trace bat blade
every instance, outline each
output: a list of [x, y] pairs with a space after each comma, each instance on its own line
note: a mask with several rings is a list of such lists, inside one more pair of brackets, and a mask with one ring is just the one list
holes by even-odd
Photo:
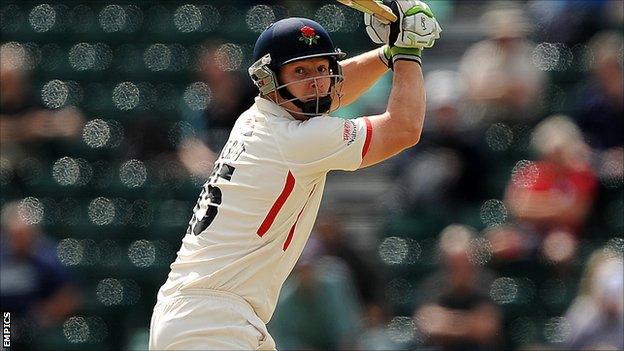
[[372, 0], [336, 0], [339, 2], [356, 10], [363, 12], [368, 13], [372, 15], [382, 22], [388, 24], [397, 20], [396, 15], [386, 6], [380, 4]]

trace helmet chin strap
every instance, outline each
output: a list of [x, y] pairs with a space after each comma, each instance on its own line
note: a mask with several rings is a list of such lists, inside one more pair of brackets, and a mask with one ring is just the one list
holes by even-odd
[[329, 111], [331, 107], [332, 101], [331, 94], [323, 97], [311, 100], [306, 102], [302, 101], [294, 96], [287, 88], [287, 85], [277, 89], [278, 94], [283, 98], [290, 101], [296, 106], [301, 109], [303, 113], [310, 115], [315, 115], [317, 116], [325, 113]]

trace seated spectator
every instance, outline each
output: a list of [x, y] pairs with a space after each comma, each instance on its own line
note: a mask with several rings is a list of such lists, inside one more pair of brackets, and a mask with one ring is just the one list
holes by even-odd
[[544, 74], [533, 64], [532, 59], [533, 44], [525, 38], [529, 28], [525, 20], [527, 16], [518, 8], [507, 7], [493, 9], [485, 13], [482, 19], [482, 24], [486, 30], [488, 38], [473, 45], [467, 50], [460, 62], [460, 73], [466, 84], [468, 101], [479, 110], [480, 117], [484, 118], [486, 122], [498, 121], [517, 122], [523, 122], [529, 116], [534, 116], [531, 112], [537, 104], [544, 82]]
[[617, 26], [622, 20], [622, 2], [606, 0], [592, 1], [552, 1], [532, 0], [527, 3], [527, 12], [535, 20], [538, 31], [537, 35], [541, 40], [551, 43], [563, 43], [569, 46], [585, 42], [598, 31], [606, 27]]
[[30, 223], [33, 219], [27, 208], [22, 208], [17, 202], [6, 204], [2, 212], [2, 223], [0, 253], [0, 270], [1, 276], [0, 285], [1, 305], [2, 311], [10, 312], [14, 323], [12, 330], [17, 332], [14, 339], [17, 343], [29, 341], [38, 331], [62, 325], [66, 318], [77, 310], [81, 304], [80, 294], [65, 267], [58, 261], [55, 244], [42, 233], [37, 225]]
[[360, 350], [393, 350], [391, 351], [406, 349], [407, 344], [402, 344], [396, 341], [396, 336], [393, 340], [392, 331], [388, 329], [389, 319], [389, 313], [386, 307], [381, 303], [369, 303], [366, 307], [363, 326], [363, 330], [356, 339], [353, 349]]
[[424, 297], [423, 302], [416, 310], [415, 317], [418, 331], [422, 332], [428, 345], [436, 346], [441, 350], [495, 350], [499, 342], [502, 319], [501, 312], [489, 297], [489, 287], [493, 281], [493, 275], [482, 268], [476, 265], [471, 248], [475, 235], [472, 229], [459, 225], [451, 225], [442, 232], [439, 241], [440, 260], [442, 267], [419, 288], [416, 293]]
[[545, 257], [553, 262], [568, 262], [574, 257], [577, 243], [593, 205], [597, 186], [597, 178], [589, 163], [589, 150], [578, 127], [566, 116], [557, 115], [548, 118], [540, 123], [533, 132], [532, 145], [538, 156], [538, 160], [518, 167], [508, 183], [505, 202], [514, 222], [511, 226], [496, 228], [488, 233], [496, 258], [513, 259], [529, 256], [541, 250]]
[[[53, 110], [45, 108], [32, 90], [27, 64], [29, 60], [28, 54], [24, 46], [15, 42], [7, 42], [0, 47], [0, 158], [12, 168], [19, 167], [20, 162], [27, 158], [38, 158], [51, 152], [51, 141], [74, 139], [80, 137], [84, 120], [82, 114], [73, 106], [64, 107]], [[5, 190], [17, 196], [21, 196], [27, 189], [28, 178], [30, 174], [16, 171], [12, 176], [14, 180], [12, 186]]]
[[257, 93], [256, 89], [246, 75], [246, 69], [243, 74], [237, 67], [233, 66], [232, 59], [228, 58], [226, 47], [213, 42], [208, 44], [207, 48], [200, 51], [197, 61], [200, 79], [210, 87], [210, 101], [207, 107], [203, 110], [185, 117], [193, 126], [197, 134], [193, 136], [188, 136], [181, 144], [178, 155], [183, 164], [191, 174], [199, 176], [208, 176], [212, 170], [212, 164], [225, 143], [236, 120], [248, 107]]
[[456, 211], [463, 207], [481, 203], [488, 194], [484, 183], [488, 165], [486, 161], [479, 132], [462, 114], [463, 81], [457, 72], [449, 71], [435, 71], [426, 75], [425, 80], [427, 95], [428, 118], [425, 122], [426, 137], [419, 144], [419, 148], [412, 148], [398, 156], [394, 163], [396, 167], [395, 172], [397, 179], [393, 181], [394, 187], [392, 196], [388, 198], [387, 205], [394, 213], [401, 209], [412, 209], [427, 206], [443, 207], [449, 213], [449, 217], [457, 217]]
[[565, 317], [571, 329], [565, 344], [565, 349], [584, 350], [619, 350], [624, 349], [624, 273], [622, 257], [607, 249], [601, 249], [594, 252], [587, 263], [585, 274], [581, 282], [581, 287], [578, 295], [566, 313]]
[[324, 211], [323, 215], [318, 218], [311, 236], [312, 235], [318, 238], [324, 250], [324, 255], [335, 257], [341, 259], [349, 268], [353, 277], [358, 296], [364, 305], [375, 304], [381, 295], [380, 288], [382, 285], [379, 278], [379, 272], [375, 271], [372, 264], [359, 252], [354, 249], [345, 236], [344, 229], [344, 225], [339, 215], [329, 213], [329, 211]]
[[33, 94], [30, 84], [30, 78], [26, 66], [28, 54], [24, 47], [14, 42], [4, 43], [0, 48], [0, 103], [0, 142], [4, 148], [11, 143], [25, 142], [53, 138], [68, 138], [80, 136], [84, 119], [79, 111], [73, 107], [67, 107], [56, 110], [48, 110], [38, 103], [39, 98]]
[[356, 292], [349, 268], [343, 261], [335, 257], [324, 255], [324, 249], [319, 241], [311, 237], [291, 275], [283, 287], [276, 311], [269, 325], [269, 329], [276, 342], [278, 349], [310, 349], [323, 350], [352, 349], [361, 329], [361, 305]]

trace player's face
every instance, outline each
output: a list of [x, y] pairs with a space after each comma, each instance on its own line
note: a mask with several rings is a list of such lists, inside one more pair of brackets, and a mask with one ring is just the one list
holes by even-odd
[[280, 72], [281, 84], [285, 84], [292, 83], [287, 88], [293, 95], [303, 101], [307, 101], [325, 96], [329, 93], [331, 83], [329, 63], [329, 60], [325, 58], [313, 58], [294, 62], [285, 65], [280, 68]]

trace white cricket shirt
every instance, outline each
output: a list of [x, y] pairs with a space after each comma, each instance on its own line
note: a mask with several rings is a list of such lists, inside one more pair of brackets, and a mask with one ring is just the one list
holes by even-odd
[[357, 170], [367, 152], [372, 134], [371, 124], [365, 117], [349, 120], [322, 115], [305, 121], [296, 120], [282, 108], [268, 100], [257, 97], [253, 106], [238, 118], [228, 140], [215, 164], [215, 169], [203, 188], [188, 229], [167, 280], [158, 293], [158, 300], [184, 290], [209, 289], [231, 292], [244, 298], [254, 309], [263, 322], [267, 323], [273, 314], [281, 287], [297, 261], [309, 236], [318, 212], [328, 170]]

